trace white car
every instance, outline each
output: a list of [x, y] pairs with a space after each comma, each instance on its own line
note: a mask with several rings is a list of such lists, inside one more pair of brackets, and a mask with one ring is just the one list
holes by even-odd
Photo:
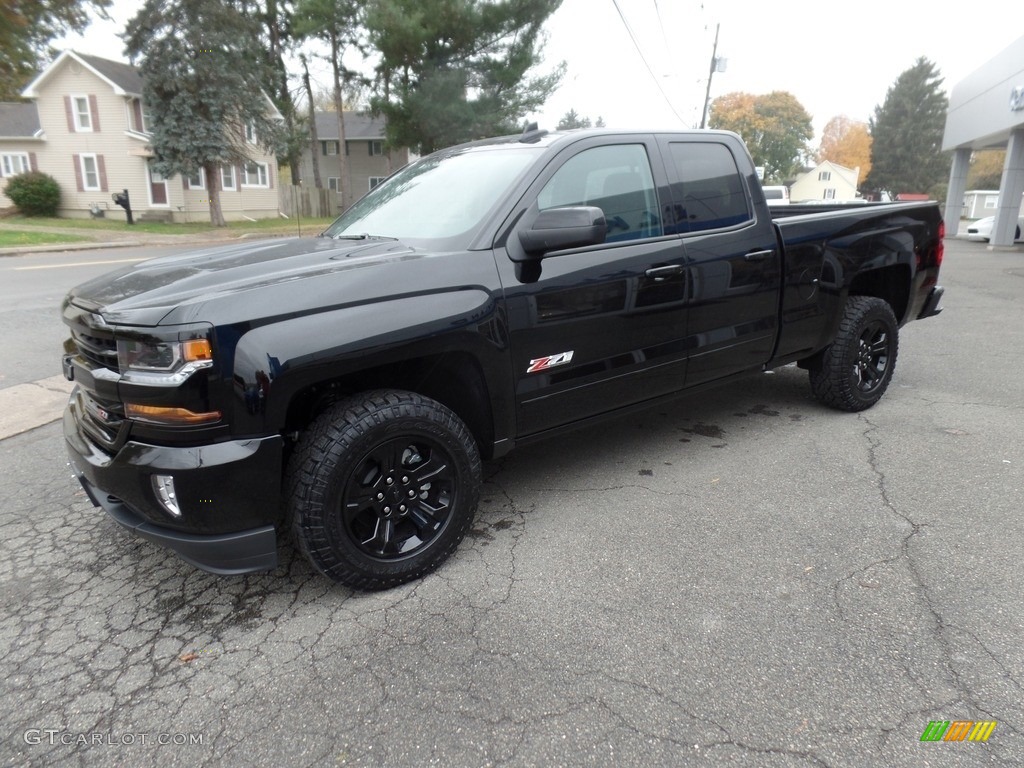
[[[970, 224], [969, 224], [967, 231], [968, 240], [977, 240], [989, 242], [994, 225], [995, 217], [991, 216], [980, 219]], [[1022, 228], [1024, 228], [1024, 216], [1019, 216], [1015, 234], [1015, 241], [1021, 241]]]

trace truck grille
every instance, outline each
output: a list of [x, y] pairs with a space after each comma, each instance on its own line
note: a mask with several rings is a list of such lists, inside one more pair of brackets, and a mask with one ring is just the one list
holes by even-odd
[[72, 329], [72, 337], [78, 352], [82, 357], [98, 367], [103, 367], [115, 372], [119, 372], [116, 344], [113, 337], [105, 338], [85, 333], [77, 329]]

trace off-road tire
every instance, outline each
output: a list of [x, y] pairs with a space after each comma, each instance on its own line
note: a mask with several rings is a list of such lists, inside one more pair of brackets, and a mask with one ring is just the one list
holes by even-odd
[[379, 390], [363, 393], [337, 403], [320, 415], [303, 434], [290, 460], [285, 483], [293, 543], [321, 574], [353, 588], [370, 590], [390, 588], [432, 572], [453, 553], [471, 525], [478, 503], [481, 481], [481, 465], [475, 441], [463, 422], [450, 410], [436, 401], [407, 391]]
[[812, 391], [817, 399], [828, 406], [851, 412], [862, 411], [876, 404], [887, 389], [894, 372], [898, 350], [898, 324], [889, 303], [877, 297], [851, 296], [848, 301], [835, 339], [809, 370]]

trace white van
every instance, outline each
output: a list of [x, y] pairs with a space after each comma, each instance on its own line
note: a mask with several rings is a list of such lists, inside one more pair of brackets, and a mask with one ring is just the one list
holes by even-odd
[[785, 186], [764, 186], [763, 190], [765, 198], [769, 206], [782, 205], [790, 205], [790, 195], [789, 188]]

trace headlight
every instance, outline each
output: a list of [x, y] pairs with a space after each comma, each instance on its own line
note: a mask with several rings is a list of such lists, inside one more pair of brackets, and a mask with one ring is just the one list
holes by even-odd
[[117, 342], [118, 365], [122, 377], [126, 382], [162, 386], [175, 386], [183, 382], [196, 371], [213, 365], [212, 349], [209, 339], [167, 340], [141, 340], [120, 338]]

